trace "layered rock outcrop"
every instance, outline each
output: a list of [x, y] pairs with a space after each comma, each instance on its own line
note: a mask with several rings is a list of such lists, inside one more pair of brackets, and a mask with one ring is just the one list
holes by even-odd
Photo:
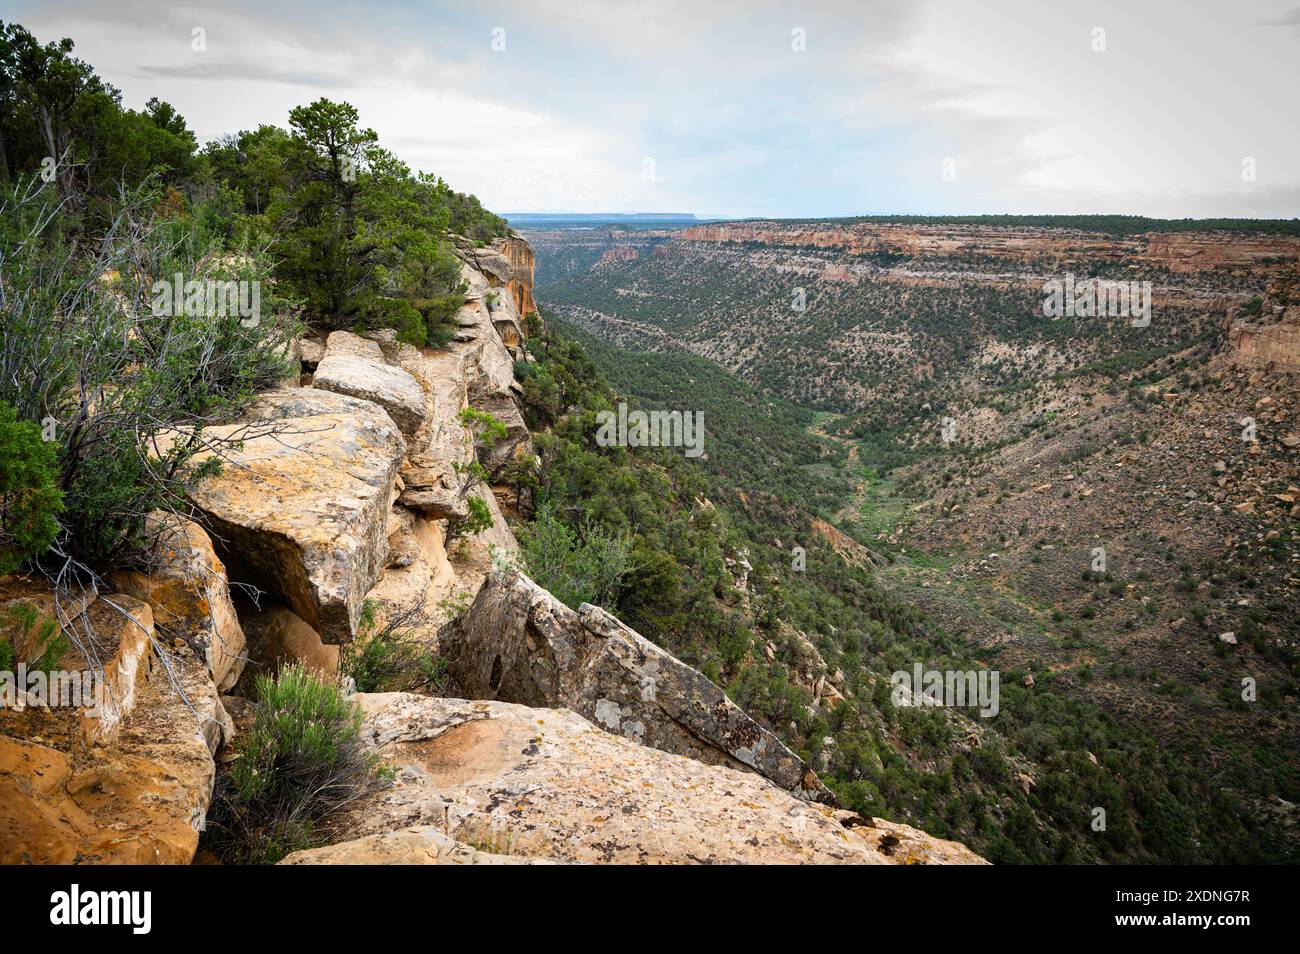
[[[116, 637], [117, 652], [103, 663], [105, 672], [116, 671], [112, 719], [88, 738], [66, 730], [70, 724], [98, 716], [87, 709], [46, 708], [0, 711], [0, 864], [130, 863], [135, 864], [187, 863], [193, 858], [211, 797], [215, 772], [214, 754], [231, 730], [206, 661], [187, 646], [158, 643], [149, 605], [120, 593], [95, 598], [82, 612], [61, 614], [66, 629], [114, 641], [116, 629], [131, 632], [129, 638]], [[60, 664], [90, 667], [75, 649]]]
[[428, 413], [425, 391], [408, 372], [387, 362], [379, 344], [344, 331], [335, 331], [328, 337], [324, 354], [314, 373], [312, 387], [349, 395], [379, 404], [407, 438], [412, 437], [424, 423]]
[[1226, 325], [1232, 363], [1255, 369], [1271, 369], [1289, 372], [1300, 371], [1300, 305], [1287, 307], [1272, 323], [1239, 319], [1229, 319]]
[[474, 698], [503, 700], [537, 707], [568, 707], [602, 728], [642, 744], [707, 763], [750, 769], [804, 798], [829, 800], [829, 794], [811, 769], [770, 732], [733, 704], [714, 683], [597, 607], [585, 603], [576, 613], [518, 571], [490, 575], [468, 610], [443, 633], [442, 646], [457, 682]]
[[149, 519], [154, 551], [149, 568], [113, 573], [110, 580], [117, 589], [150, 605], [156, 630], [183, 640], [203, 659], [219, 691], [226, 691], [236, 684], [245, 663], [246, 640], [232, 602], [225, 567], [216, 554], [209, 536], [196, 522], [175, 516], [156, 514]]
[[1230, 242], [1212, 232], [1153, 232], [1124, 236], [1061, 228], [979, 225], [914, 225], [895, 223], [861, 223], [850, 225], [805, 226], [763, 221], [691, 226], [678, 235], [685, 242], [738, 243], [839, 250], [856, 255], [884, 254], [910, 256], [953, 257], [977, 256], [1003, 259], [1063, 262], [1080, 260], [1126, 262], [1161, 267], [1175, 274], [1236, 268], [1248, 269], [1293, 268], [1300, 262], [1300, 238], [1293, 236], [1233, 236]]
[[354, 634], [365, 594], [377, 581], [386, 559], [388, 513], [406, 446], [401, 433], [384, 409], [370, 401], [325, 390], [299, 388], [261, 394], [241, 424], [212, 428], [214, 434], [243, 440], [243, 448], [230, 454], [220, 475], [203, 481], [192, 490], [191, 500], [231, 567], [234, 578], [251, 582], [276, 595], [329, 643], [347, 642]]

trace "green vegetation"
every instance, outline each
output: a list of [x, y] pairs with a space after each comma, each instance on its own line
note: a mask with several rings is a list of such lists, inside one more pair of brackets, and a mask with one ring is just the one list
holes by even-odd
[[422, 621], [423, 607], [419, 606], [387, 618], [381, 627], [377, 623], [377, 603], [368, 600], [364, 605], [355, 638], [340, 649], [339, 676], [352, 679], [358, 692], [430, 691], [443, 689], [446, 685], [448, 661], [432, 652], [420, 642], [412, 628]]
[[[0, 284], [3, 288], [0, 400], [13, 409], [19, 431], [5, 442], [24, 441], [28, 426], [53, 421], [51, 448], [4, 455], [16, 481], [38, 480], [39, 457], [54, 455], [54, 480], [48, 494], [19, 487], [4, 495], [3, 572], [22, 562], [88, 577], [143, 560], [143, 524], [150, 511], [180, 508], [188, 482], [216, 471], [237, 440], [214, 440], [202, 429], [234, 419], [261, 390], [295, 373], [289, 343], [304, 321], [325, 329], [391, 326], [404, 341], [437, 346], [451, 338], [449, 318], [461, 301], [460, 267], [451, 244], [481, 242], [507, 233], [505, 222], [432, 175], [414, 174], [362, 127], [355, 108], [323, 99], [291, 111], [287, 130], [267, 125], [199, 147], [182, 116], [155, 98], [140, 112], [123, 108], [120, 93], [74, 55], [72, 40], [41, 44], [19, 25], [0, 23]], [[475, 511], [469, 529], [483, 528], [487, 514]]]
[[348, 328], [360, 323], [397, 328], [401, 339], [416, 344], [442, 344], [451, 337], [448, 322], [463, 299], [458, 263], [445, 236], [455, 226], [481, 239], [505, 234], [504, 222], [463, 200], [436, 177], [413, 173], [390, 152], [380, 147], [374, 130], [360, 128], [358, 113], [352, 106], [323, 99], [290, 112], [288, 133], [268, 126], [211, 144], [203, 155], [231, 220], [246, 219], [275, 236], [274, 249], [280, 261], [276, 275], [303, 300], [308, 312], [326, 328]]
[[58, 528], [56, 517], [63, 510], [62, 494], [56, 486], [56, 457], [53, 445], [42, 439], [41, 428], [31, 421], [17, 421], [15, 409], [7, 403], [0, 401], [0, 575], [11, 573], [29, 559], [45, 552], [55, 538]]
[[[138, 559], [145, 518], [152, 509], [177, 507], [188, 478], [215, 470], [229, 442], [205, 440], [202, 428], [236, 415], [256, 391], [285, 377], [287, 344], [295, 325], [268, 284], [260, 303], [273, 314], [252, 322], [201, 291], [209, 281], [261, 287], [268, 276], [266, 251], [246, 245], [225, 247], [195, 219], [158, 212], [158, 193], [150, 181], [125, 197], [104, 232], [86, 233], [49, 184], [28, 180], [14, 184], [0, 201], [0, 281], [6, 287], [0, 399], [16, 408], [18, 418], [51, 429], [57, 466], [56, 488], [63, 500], [56, 550], [80, 572], [97, 572]], [[172, 288], [177, 273], [200, 287], [199, 302], [175, 312]]]
[[475, 488], [486, 485], [491, 475], [480, 459], [491, 451], [507, 434], [506, 426], [489, 413], [466, 406], [458, 415], [457, 420], [469, 431], [475, 455], [469, 462], [453, 462], [452, 467], [457, 482], [457, 498], [465, 504], [468, 513], [463, 517], [450, 519], [447, 534], [448, 542], [457, 538], [480, 534], [494, 525], [489, 505], [479, 496], [471, 494]]
[[[1192, 752], [1105, 712], [1041, 669], [1034, 689], [1022, 687], [1025, 669], [1003, 664], [999, 718], [986, 721], [942, 710], [897, 708], [889, 697], [889, 675], [922, 659], [927, 668], [965, 670], [999, 667], [997, 655], [943, 629], [883, 586], [869, 565], [857, 565], [834, 552], [816, 533], [804, 496], [830, 511], [857, 498], [866, 530], [884, 530], [898, 517], [902, 503], [888, 456], [870, 452], [897, 440], [897, 419], [878, 417], [877, 429], [850, 436], [866, 454], [860, 498], [840, 480], [806, 464], [784, 487], [774, 485], [763, 465], [778, 468], [794, 462], [783, 449], [803, 441], [818, 447], [817, 428], [837, 428], [841, 421], [791, 408], [786, 426], [766, 418], [747, 435], [729, 435], [754, 419], [755, 391], [725, 372], [689, 356], [619, 348], [578, 331], [590, 352], [567, 337], [571, 324], [549, 321], [544, 335], [529, 344], [538, 362], [521, 368], [531, 425], [550, 429], [534, 436], [542, 461], [533, 523], [520, 533], [578, 542], [592, 535], [630, 534], [635, 567], [608, 606], [620, 618], [720, 683], [734, 700], [815, 765], [845, 807], [906, 821], [936, 835], [961, 840], [995, 862], [1217, 862], [1276, 860], [1276, 845], [1239, 795], [1225, 791], [1215, 770]], [[691, 461], [668, 449], [597, 447], [595, 414], [619, 398], [654, 407], [705, 407], [707, 460]], [[806, 675], [815, 656], [845, 676], [841, 703], [815, 708]], [[1006, 611], [1039, 633], [1033, 609], [1007, 602]], [[729, 460], [729, 441], [756, 448], [749, 462]], [[1092, 807], [1106, 807], [1108, 832], [1091, 831]], [[790, 556], [795, 543], [806, 549], [806, 569], [798, 573]], [[906, 565], [946, 567], [947, 561], [916, 554]], [[751, 564], [743, 594], [735, 571], [738, 556]], [[897, 460], [917, 459], [901, 442]], [[980, 591], [994, 609], [1006, 601]], [[598, 365], [618, 384], [617, 397]]]
[[576, 609], [584, 603], [607, 607], [615, 604], [626, 578], [635, 568], [631, 555], [632, 545], [630, 533], [609, 534], [589, 521], [577, 530], [557, 516], [553, 503], [545, 502], [535, 513], [531, 522], [522, 529], [520, 541], [525, 565], [532, 579], [570, 607]]
[[258, 700], [253, 725], [237, 744], [237, 760], [219, 782], [208, 824], [209, 845], [228, 863], [274, 864], [289, 853], [317, 844], [321, 826], [334, 812], [379, 784], [383, 776], [376, 758], [360, 740], [361, 714], [336, 685], [322, 680], [299, 663], [283, 667], [276, 677], [257, 677]]

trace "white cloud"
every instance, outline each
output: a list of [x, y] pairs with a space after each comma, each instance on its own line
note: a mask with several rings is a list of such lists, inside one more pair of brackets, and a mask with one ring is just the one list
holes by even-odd
[[[156, 94], [178, 106], [203, 139], [265, 122], [285, 124], [289, 108], [323, 95], [348, 100], [403, 158], [500, 209], [691, 210], [706, 214], [827, 215], [867, 212], [1114, 211], [1180, 216], [1217, 214], [1300, 215], [1300, 130], [1293, 121], [1300, 28], [1287, 0], [1042, 3], [1037, 0], [800, 3], [556, 0], [465, 6], [233, 4], [221, 10], [128, 3], [110, 11], [82, 0], [46, 0], [9, 15], [46, 38], [71, 34], [83, 55], [135, 105]], [[194, 25], [209, 31], [206, 53], [189, 49]], [[1257, 160], [1257, 182], [1239, 181], [1243, 156]], [[491, 51], [491, 30], [506, 29], [507, 51]], [[1106, 52], [1091, 51], [1092, 29], [1106, 29]], [[807, 52], [790, 49], [795, 26], [807, 32]], [[956, 181], [940, 179], [943, 158], [956, 159]], [[656, 180], [642, 179], [643, 158], [655, 158]]]

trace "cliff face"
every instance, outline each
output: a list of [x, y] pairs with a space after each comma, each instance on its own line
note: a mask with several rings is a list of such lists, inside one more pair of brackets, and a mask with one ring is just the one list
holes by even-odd
[[[193, 489], [198, 522], [160, 520], [157, 572], [114, 577], [119, 592], [72, 599], [31, 581], [0, 580], [0, 608], [18, 601], [67, 626], [93, 627], [110, 651], [101, 658], [113, 681], [112, 707], [104, 712], [0, 711], [0, 862], [189, 862], [197, 851], [221, 752], [246, 729], [252, 677], [296, 659], [332, 678], [342, 645], [353, 640], [371, 611], [378, 626], [396, 620], [431, 652], [447, 657], [466, 700], [406, 694], [360, 695], [366, 741], [396, 769], [396, 782], [364, 802], [338, 831], [350, 840], [289, 859], [293, 863], [491, 863], [500, 857], [462, 845], [507, 838], [515, 855], [580, 862], [669, 862], [978, 863], [968, 850], [909, 828], [833, 810], [816, 773], [701, 675], [593, 606], [575, 613], [515, 569], [519, 548], [489, 486], [466, 487], [461, 477], [476, 451], [458, 416], [466, 406], [489, 411], [506, 425], [508, 438], [481, 462], [491, 471], [530, 446], [512, 368], [523, 357], [523, 317], [532, 310], [533, 253], [527, 242], [513, 237], [486, 247], [458, 244], [466, 290], [455, 339], [445, 350], [414, 349], [385, 332], [364, 336], [343, 332], [300, 342], [302, 376], [258, 397], [235, 427], [249, 435], [237, 460]], [[448, 543], [472, 496], [482, 501], [494, 523], [485, 533]], [[231, 593], [233, 582], [262, 591], [258, 607]]]
[[1300, 306], [1292, 306], [1284, 310], [1272, 323], [1231, 318], [1226, 322], [1231, 362], [1246, 367], [1260, 369], [1270, 368], [1282, 371], [1300, 371]]
[[639, 253], [637, 249], [627, 246], [618, 246], [608, 250], [603, 253], [600, 260], [601, 263], [634, 261], [639, 257]]
[[1112, 237], [1095, 233], [1057, 229], [1015, 227], [872, 224], [818, 228], [771, 222], [753, 222], [689, 227], [679, 234], [683, 242], [748, 243], [795, 248], [833, 249], [851, 255], [887, 254], [934, 257], [972, 256], [1024, 261], [1065, 261], [1122, 262], [1161, 267], [1178, 274], [1220, 269], [1290, 267], [1300, 264], [1300, 238], [1280, 236], [1245, 237], [1217, 235], [1213, 233], [1150, 233], [1126, 237]]
[[507, 284], [513, 299], [518, 316], [522, 319], [537, 311], [532, 297], [535, 269], [534, 253], [529, 243], [515, 236], [500, 240], [500, 248], [511, 264], [511, 275]]

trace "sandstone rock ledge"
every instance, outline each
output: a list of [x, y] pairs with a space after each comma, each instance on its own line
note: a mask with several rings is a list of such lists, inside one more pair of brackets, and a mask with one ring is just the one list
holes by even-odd
[[[114, 616], [141, 632], [140, 651], [122, 652], [104, 667], [130, 668], [131, 694], [119, 694], [120, 720], [95, 735], [93, 744], [83, 744], [75, 734], [60, 730], [60, 719], [74, 720], [84, 712], [68, 709], [0, 711], [0, 864], [187, 864], [192, 860], [211, 798], [215, 771], [214, 753], [233, 731], [209, 672], [207, 660], [183, 643], [169, 650], [155, 644], [153, 616], [148, 605], [123, 594], [107, 594], [94, 601], [83, 614], [103, 634]], [[73, 621], [84, 633], [87, 622]]]
[[877, 823], [799, 799], [761, 777], [659, 751], [600, 730], [569, 710], [535, 709], [505, 703], [427, 698], [403, 693], [357, 695], [365, 715], [365, 736], [381, 755], [398, 769], [394, 785], [358, 802], [336, 830], [354, 840], [315, 855], [315, 859], [345, 861], [377, 850], [371, 838], [421, 826], [436, 828], [457, 842], [498, 846], [510, 855], [570, 862], [650, 864], [733, 863], [797, 864], [984, 863], [962, 845], [933, 838], [906, 826]]
[[282, 600], [329, 643], [350, 642], [359, 617], [364, 595], [378, 580], [386, 559], [388, 514], [406, 442], [386, 412], [375, 403], [321, 389], [287, 389], [260, 394], [243, 423], [210, 429], [222, 437], [245, 438], [243, 448], [228, 459], [221, 474], [199, 483], [190, 496], [236, 579], [253, 580]]
[[483, 851], [456, 841], [432, 826], [414, 826], [404, 830], [362, 838], [349, 842], [295, 852], [283, 859], [281, 865], [384, 864], [389, 865], [476, 865], [551, 864], [550, 860], [514, 856]]
[[652, 747], [708, 763], [755, 771], [803, 798], [829, 801], [831, 796], [809, 766], [735, 704], [707, 677], [658, 647], [600, 608], [585, 603], [577, 613], [518, 571], [490, 575], [467, 612], [443, 632], [441, 645], [459, 685], [473, 698], [494, 699], [534, 706], [566, 706], [611, 732]]

